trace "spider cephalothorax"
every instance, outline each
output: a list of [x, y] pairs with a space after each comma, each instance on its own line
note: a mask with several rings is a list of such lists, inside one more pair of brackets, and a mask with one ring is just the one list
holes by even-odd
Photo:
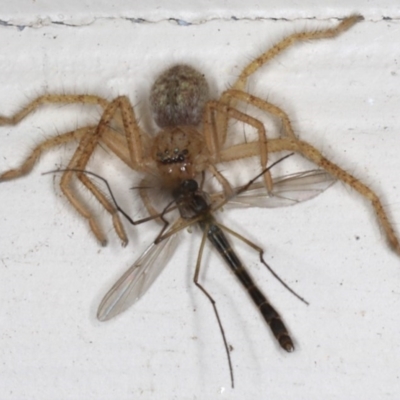
[[197, 129], [201, 122], [206, 103], [209, 99], [209, 90], [207, 82], [203, 75], [194, 68], [184, 64], [173, 66], [162, 73], [155, 81], [151, 89], [150, 104], [155, 122], [163, 129], [155, 137], [150, 155], [156, 162], [161, 178], [162, 185], [177, 188], [182, 181], [195, 178], [198, 172], [206, 169], [209, 156], [207, 148], [204, 142], [204, 138]]
[[194, 127], [188, 126], [178, 126], [165, 129], [156, 136], [153, 143], [152, 156], [156, 161], [158, 170], [162, 178], [161, 180], [165, 186], [174, 187], [178, 186], [181, 181], [194, 178], [199, 171], [206, 169], [206, 165], [208, 158], [208, 152], [202, 137]]

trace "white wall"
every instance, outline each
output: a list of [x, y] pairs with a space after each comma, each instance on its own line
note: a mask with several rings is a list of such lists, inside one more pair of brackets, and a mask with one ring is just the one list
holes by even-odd
[[[107, 215], [100, 213], [109, 237], [109, 247], [101, 248], [93, 238], [86, 223], [68, 205], [58, 189], [58, 177], [40, 174], [66, 165], [73, 151], [73, 145], [47, 154], [28, 177], [1, 184], [0, 231], [0, 399], [53, 399], [216, 398], [219, 393], [234, 398], [302, 399], [399, 398], [398, 372], [400, 345], [399, 299], [400, 267], [399, 257], [390, 251], [369, 205], [345, 185], [337, 184], [312, 201], [287, 209], [224, 211], [224, 222], [264, 247], [266, 259], [285, 280], [312, 303], [307, 308], [286, 291], [259, 265], [257, 255], [240, 244], [235, 246], [265, 292], [284, 317], [296, 342], [296, 352], [286, 355], [279, 349], [249, 300], [216, 254], [207, 249], [203, 282], [217, 301], [232, 352], [237, 389], [231, 390], [225, 355], [215, 318], [207, 300], [191, 283], [200, 237], [182, 232], [182, 243], [162, 277], [136, 306], [108, 324], [95, 321], [96, 307], [109, 286], [140, 255], [158, 228], [148, 225], [129, 229], [130, 245], [121, 249]], [[233, 83], [242, 66], [273, 43], [291, 32], [336, 24], [338, 18], [356, 12], [364, 15], [366, 20], [336, 39], [295, 46], [254, 77], [248, 89], [287, 109], [299, 135], [378, 191], [397, 228], [399, 224], [400, 156], [400, 40], [399, 9], [393, 1], [345, 2], [299, 2], [279, 1], [265, 7], [261, 2], [198, 2], [190, 7], [183, 2], [86, 2], [2, 1], [0, 8], [0, 114], [9, 115], [40, 93], [98, 93], [110, 99], [121, 94], [128, 94], [145, 124], [148, 119], [146, 94], [157, 72], [175, 62], [193, 62], [205, 71], [216, 95]], [[45, 108], [16, 127], [1, 127], [0, 172], [17, 165], [36, 143], [53, 134], [97, 120], [99, 114], [78, 106]], [[123, 206], [136, 216], [130, 171], [101, 149], [91, 167], [112, 181]]]

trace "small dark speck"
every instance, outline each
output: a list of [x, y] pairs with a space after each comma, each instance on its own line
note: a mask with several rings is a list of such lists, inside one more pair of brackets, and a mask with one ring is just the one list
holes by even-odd
[[240, 19], [235, 16], [231, 16], [231, 19], [237, 21]]
[[384, 20], [392, 20], [392, 18], [388, 16], [384, 16], [383, 19]]
[[356, 241], [357, 240], [360, 240], [360, 237], [359, 236], [355, 236]]

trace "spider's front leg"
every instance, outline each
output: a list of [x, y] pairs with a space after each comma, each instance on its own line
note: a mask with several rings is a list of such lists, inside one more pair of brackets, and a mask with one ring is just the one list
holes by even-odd
[[[76, 210], [88, 221], [92, 231], [98, 240], [104, 245], [107, 243], [105, 236], [96, 219], [93, 215], [77, 196], [71, 185], [73, 176], [76, 176], [93, 195], [112, 217], [114, 228], [124, 246], [128, 241], [126, 234], [117, 209], [104, 195], [101, 191], [83, 171], [99, 142], [105, 143], [113, 152], [133, 169], [140, 171], [144, 171], [147, 164], [143, 157], [144, 150], [142, 140], [142, 133], [136, 122], [135, 116], [129, 100], [125, 96], [121, 96], [109, 103], [105, 110], [93, 135], [85, 137], [82, 139], [61, 180], [60, 184], [64, 193]], [[115, 132], [111, 127], [117, 113], [121, 114], [124, 131], [124, 136]]]
[[99, 123], [97, 135], [100, 137], [104, 136], [106, 138], [111, 125], [112, 121], [117, 113], [121, 114], [124, 132], [123, 131], [130, 157], [130, 161], [129, 166], [133, 169], [139, 171], [144, 171], [146, 168], [147, 160], [145, 160], [145, 150], [144, 141], [148, 140], [147, 136], [142, 131], [139, 127], [131, 104], [129, 100], [126, 96], [119, 96], [108, 105], [103, 114]]
[[119, 217], [118, 212], [113, 204], [109, 200], [84, 172], [76, 172], [76, 170], [83, 171], [82, 169], [76, 167], [74, 163], [71, 162], [68, 166], [61, 179], [60, 186], [62, 191], [72, 205], [78, 212], [83, 217], [88, 220], [90, 228], [97, 239], [104, 247], [107, 243], [106, 236], [101, 228], [92, 212], [85, 206], [83, 202], [78, 196], [72, 186], [72, 179], [76, 176], [82, 183], [94, 196], [108, 213], [111, 214], [114, 228], [121, 241], [123, 246], [127, 246], [128, 240], [123, 226]]
[[[278, 118], [282, 123], [283, 131], [283, 135], [286, 135], [292, 139], [298, 139], [294, 132], [291, 122], [286, 112], [277, 106], [269, 102], [258, 97], [242, 91], [238, 90], [226, 90], [221, 97], [221, 103], [229, 103], [233, 98], [236, 102], [240, 101], [246, 105], [250, 105], [257, 108]], [[259, 157], [263, 157], [261, 153]], [[260, 148], [260, 150], [264, 150]]]
[[[226, 131], [222, 130], [226, 127], [230, 119], [242, 122], [252, 127], [257, 131], [258, 137], [257, 142], [261, 166], [262, 170], [266, 168], [268, 161], [268, 142], [264, 125], [258, 120], [251, 116], [221, 102], [217, 101], [211, 101], [206, 104], [204, 122], [204, 133], [205, 139], [210, 155], [212, 163], [211, 168], [214, 164], [226, 161], [222, 155], [222, 151], [229, 152], [232, 147], [223, 150], [222, 148], [226, 138]], [[233, 193], [230, 184], [227, 189], [219, 175], [214, 167], [211, 171], [221, 183], [227, 196]], [[268, 170], [263, 176], [266, 188], [270, 191], [272, 190], [272, 179]], [[233, 149], [230, 154], [230, 161], [237, 160], [242, 158], [240, 153], [236, 153]], [[222, 127], [217, 124], [222, 123]]]
[[[37, 161], [42, 154], [52, 148], [73, 141], [80, 141], [77, 152], [69, 164], [70, 168], [75, 167], [84, 166], [94, 150], [94, 146], [89, 146], [89, 143], [97, 143], [95, 138], [96, 134], [96, 126], [88, 126], [69, 132], [55, 136], [45, 140], [34, 148], [19, 167], [6, 171], [0, 175], [0, 181], [12, 180], [27, 174], [31, 171]], [[15, 125], [37, 109], [45, 105], [64, 104], [72, 104], [81, 103], [85, 105], [96, 105], [106, 109], [109, 103], [108, 101], [101, 97], [93, 95], [54, 95], [53, 94], [40, 96], [22, 108], [21, 110], [10, 117], [0, 116], [0, 125]], [[101, 230], [95, 222], [91, 214], [82, 204], [75, 194], [69, 188], [69, 181], [74, 173], [70, 172], [66, 172], [61, 180], [60, 187], [73, 206], [77, 209], [80, 214], [89, 219], [92, 230], [100, 242], [104, 244], [106, 243], [105, 237]], [[109, 212], [112, 208], [104, 196], [86, 176], [81, 176], [80, 178], [84, 184], [96, 197]], [[123, 242], [126, 243], [126, 236], [120, 223], [115, 220], [114, 225]], [[84, 152], [83, 158], [86, 162], [78, 162], [74, 161]]]

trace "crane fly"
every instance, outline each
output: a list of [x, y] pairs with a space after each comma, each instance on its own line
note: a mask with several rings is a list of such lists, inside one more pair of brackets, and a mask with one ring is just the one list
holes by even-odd
[[[229, 199], [224, 198], [224, 193], [209, 194], [201, 190], [196, 180], [191, 179], [182, 181], [180, 187], [174, 190], [172, 195], [180, 216], [164, 234], [164, 229], [129, 269], [121, 276], [104, 297], [98, 308], [97, 317], [100, 321], [106, 321], [120, 314], [136, 302], [145, 293], [167, 264], [176, 246], [179, 233], [185, 228], [197, 223], [203, 231], [203, 235], [193, 281], [208, 298], [213, 306], [224, 342], [231, 374], [232, 388], [234, 384], [232, 368], [228, 346], [215, 302], [211, 296], [199, 282], [199, 276], [202, 252], [207, 239], [219, 253], [247, 291], [282, 348], [289, 352], [294, 350], [293, 342], [280, 316], [256, 285], [230, 245], [224, 231], [237, 237], [259, 251], [261, 261], [285, 287], [303, 301], [306, 302], [286, 285], [272, 270], [264, 261], [262, 249], [228, 228], [218, 223], [213, 214], [224, 205], [242, 206], [257, 206], [271, 208], [292, 205], [313, 198], [322, 192], [335, 181], [329, 174], [322, 170], [311, 170], [274, 178], [273, 192], [268, 192], [263, 183], [254, 182], [267, 171], [265, 170], [247, 184], [236, 189]], [[117, 208], [129, 219], [127, 215], [115, 204]], [[165, 213], [170, 212], [167, 205]]]

